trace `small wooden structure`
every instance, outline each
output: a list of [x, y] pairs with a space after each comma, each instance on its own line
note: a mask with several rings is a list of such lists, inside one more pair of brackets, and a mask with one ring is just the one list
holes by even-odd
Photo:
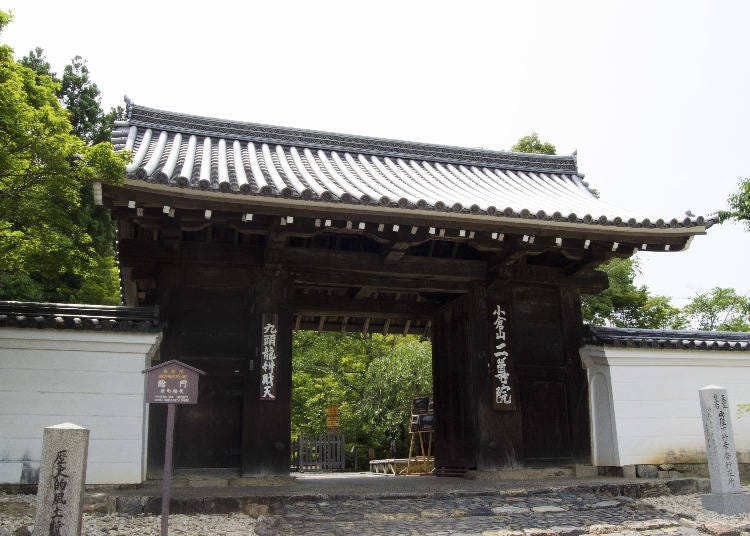
[[300, 472], [333, 471], [343, 471], [345, 468], [345, 444], [344, 435], [336, 432], [330, 433], [316, 435], [309, 435], [301, 434], [298, 440], [297, 451], [298, 469]]
[[[468, 469], [491, 470], [512, 466], [590, 462], [588, 386], [579, 356], [581, 321], [580, 296], [607, 288], [607, 276], [593, 268], [612, 257], [628, 257], [635, 251], [680, 251], [713, 223], [701, 217], [647, 218], [600, 201], [579, 173], [576, 156], [536, 155], [413, 143], [204, 118], [127, 104], [127, 119], [115, 125], [113, 144], [134, 154], [122, 186], [103, 186], [103, 197], [119, 224], [118, 254], [127, 305], [156, 305], [166, 326], [161, 356], [175, 358], [207, 371], [198, 404], [180, 409], [174, 462], [179, 467], [240, 467], [243, 474], [284, 474], [289, 470], [292, 330], [302, 329], [417, 334], [432, 338], [436, 471], [439, 475]], [[149, 476], [159, 477], [166, 415], [162, 407], [153, 406], [149, 418]], [[273, 347], [267, 344], [269, 318], [273, 327]]]

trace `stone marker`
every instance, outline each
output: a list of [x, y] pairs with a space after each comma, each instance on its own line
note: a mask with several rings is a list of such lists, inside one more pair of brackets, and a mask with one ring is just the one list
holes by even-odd
[[44, 428], [37, 496], [37, 508], [33, 536], [80, 536], [81, 530], [89, 430], [71, 423], [64, 423]]
[[750, 496], [741, 493], [741, 487], [731, 420], [731, 409], [728, 399], [726, 389], [718, 386], [710, 385], [699, 390], [699, 395], [702, 414], [708, 464], [711, 486], [711, 493], [700, 497], [704, 508], [724, 514], [735, 514], [750, 511]]

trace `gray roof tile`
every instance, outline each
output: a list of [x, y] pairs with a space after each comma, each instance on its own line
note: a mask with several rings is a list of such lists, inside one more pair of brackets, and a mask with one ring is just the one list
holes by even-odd
[[583, 341], [588, 344], [615, 347], [704, 350], [743, 351], [750, 351], [750, 332], [739, 332], [667, 330], [586, 326], [586, 333]]
[[161, 326], [154, 308], [144, 307], [103, 306], [93, 305], [46, 303], [30, 302], [0, 301], [0, 327], [73, 329], [115, 331], [142, 332], [156, 332], [161, 331]]
[[117, 123], [112, 138], [115, 148], [133, 150], [133, 158], [126, 171], [128, 178], [180, 187], [245, 195], [278, 196], [300, 201], [311, 200], [471, 213], [476, 215], [517, 217], [532, 220], [548, 220], [620, 227], [664, 227], [691, 228], [697, 232], [712, 225], [713, 220], [700, 217], [652, 218], [616, 207], [597, 198], [578, 172], [575, 156], [542, 155], [491, 151], [380, 139], [206, 118], [157, 110], [129, 104], [127, 121]]

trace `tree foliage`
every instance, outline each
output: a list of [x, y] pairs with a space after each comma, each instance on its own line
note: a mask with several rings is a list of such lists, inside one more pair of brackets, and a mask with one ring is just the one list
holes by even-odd
[[[0, 297], [7, 299], [26, 299], [60, 301], [76, 301], [82, 288], [88, 286], [88, 293], [98, 284], [90, 278], [100, 264], [86, 221], [86, 215], [81, 202], [82, 191], [95, 180], [116, 184], [123, 176], [127, 155], [114, 153], [109, 142], [90, 145], [73, 133], [68, 114], [56, 97], [59, 86], [50, 74], [49, 66], [39, 49], [25, 62], [14, 61], [12, 47], [3, 44], [0, 48]], [[12, 18], [0, 10], [0, 32]], [[30, 61], [39, 71], [27, 66]]]
[[393, 438], [404, 455], [412, 397], [432, 391], [431, 345], [414, 336], [383, 336], [378, 334], [364, 335], [352, 333], [319, 333], [307, 331], [296, 331], [294, 336], [293, 351], [292, 435], [295, 437], [302, 433], [316, 434], [325, 432], [327, 405], [338, 405], [340, 413], [340, 428], [349, 444], [353, 443], [386, 449]]
[[671, 305], [668, 298], [663, 296], [652, 296], [645, 285], [639, 287], [635, 285], [634, 281], [639, 272], [638, 260], [634, 258], [624, 259], [614, 258], [597, 268], [607, 273], [610, 284], [609, 288], [596, 295], [583, 297], [582, 308], [584, 320], [597, 326], [634, 327], [657, 329], [681, 329], [687, 326], [685, 315], [677, 308]]
[[738, 186], [738, 191], [731, 195], [728, 199], [729, 210], [719, 212], [719, 217], [722, 222], [727, 221], [736, 221], [743, 222], [747, 230], [750, 231], [750, 177], [741, 180]]
[[685, 308], [685, 312], [692, 318], [697, 328], [701, 330], [738, 331], [750, 331], [750, 298], [738, 294], [735, 289], [714, 287], [711, 291], [697, 294]]
[[539, 138], [537, 133], [533, 132], [532, 134], [520, 138], [516, 144], [512, 147], [512, 151], [528, 153], [545, 154], [552, 155], [556, 154], [556, 147], [548, 142], [542, 142]]

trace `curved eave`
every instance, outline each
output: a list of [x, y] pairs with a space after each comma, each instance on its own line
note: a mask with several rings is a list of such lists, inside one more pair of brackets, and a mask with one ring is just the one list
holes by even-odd
[[693, 236], [706, 234], [707, 225], [698, 225], [690, 227], [635, 227], [593, 223], [546, 220], [531, 217], [478, 214], [430, 210], [415, 208], [405, 210], [400, 208], [375, 205], [351, 204], [257, 195], [247, 195], [182, 188], [127, 178], [123, 183], [128, 190], [148, 192], [162, 195], [165, 203], [176, 208], [206, 209], [217, 210], [222, 209], [240, 212], [251, 212], [294, 216], [321, 217], [330, 216], [350, 220], [371, 218], [373, 222], [398, 223], [414, 225], [464, 228], [468, 230], [491, 231], [518, 230], [549, 235], [560, 234], [573, 236], [586, 236], [637, 241], [641, 238], [662, 238], [666, 240], [682, 239], [687, 240]]

